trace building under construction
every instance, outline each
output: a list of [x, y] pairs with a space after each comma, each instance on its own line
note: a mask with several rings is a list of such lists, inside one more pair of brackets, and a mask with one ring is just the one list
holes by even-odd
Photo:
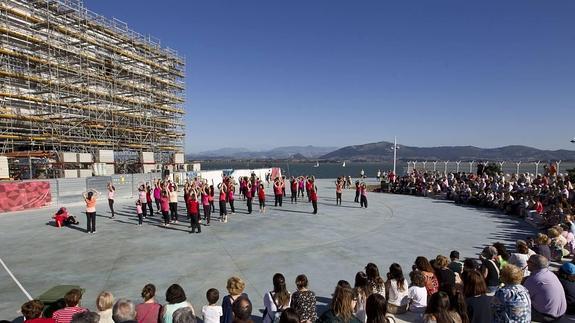
[[184, 59], [174, 51], [160, 46], [159, 41], [138, 34], [118, 20], [105, 18], [88, 10], [81, 0], [0, 0], [0, 155], [11, 157], [38, 157], [51, 158], [65, 152], [90, 153], [95, 155], [101, 150], [114, 150], [117, 161], [121, 156], [136, 157], [142, 152], [153, 152], [157, 160], [167, 162], [174, 153], [183, 153], [184, 135]]

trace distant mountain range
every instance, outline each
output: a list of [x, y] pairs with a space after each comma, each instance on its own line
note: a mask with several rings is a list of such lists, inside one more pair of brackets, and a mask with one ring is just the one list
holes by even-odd
[[[510, 160], [525, 161], [547, 161], [552, 160], [575, 161], [575, 151], [565, 150], [542, 150], [530, 147], [517, 145], [506, 146], [497, 148], [480, 148], [472, 146], [453, 146], [431, 147], [414, 147], [398, 145], [397, 158], [404, 160], [449, 160], [454, 161], [458, 160], [467, 161], [473, 160], [480, 161]], [[383, 141], [381, 142], [350, 146], [344, 147], [321, 156], [320, 159], [325, 160], [339, 160], [370, 161], [391, 160], [393, 157], [393, 143]]]
[[287, 146], [261, 151], [254, 151], [244, 148], [224, 148], [215, 150], [200, 152], [196, 154], [191, 154], [187, 155], [188, 159], [222, 159], [226, 158], [231, 159], [295, 159], [300, 160], [311, 159], [315, 159], [337, 149], [337, 147], [300, 146]]

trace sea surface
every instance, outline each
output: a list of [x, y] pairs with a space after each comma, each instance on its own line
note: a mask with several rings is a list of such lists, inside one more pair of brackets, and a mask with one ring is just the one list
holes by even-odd
[[[272, 162], [249, 162], [227, 161], [224, 160], [220, 161], [205, 161], [201, 163], [202, 170], [237, 169], [252, 169], [274, 167], [281, 167], [282, 173], [288, 176], [314, 176], [317, 178], [336, 178], [340, 176], [350, 176], [354, 178], [359, 177], [362, 170], [367, 177], [376, 177], [379, 169], [381, 172], [393, 170], [393, 162], [346, 162], [344, 167], [342, 162], [319, 162], [319, 166], [314, 162], [304, 163]], [[536, 167], [534, 163], [521, 163], [519, 166], [520, 173], [535, 173]], [[505, 162], [502, 169], [504, 173], [511, 174], [517, 172], [517, 164], [514, 162]], [[397, 172], [400, 176], [406, 174], [408, 169], [408, 163], [404, 161], [399, 161], [396, 166]], [[565, 162], [560, 164], [560, 173], [566, 173], [567, 169], [575, 168], [575, 162]], [[470, 168], [469, 162], [461, 162], [459, 166], [459, 171], [469, 172]], [[447, 172], [453, 172], [457, 171], [457, 165], [454, 161], [447, 164]], [[445, 171], [445, 163], [440, 161], [435, 164], [435, 171]], [[425, 163], [425, 170], [434, 171], [434, 166], [433, 161]], [[422, 162], [418, 161], [415, 166], [419, 170], [423, 170], [424, 166]], [[544, 163], [541, 163], [538, 170], [539, 174], [543, 172]], [[475, 173], [477, 164], [475, 162], [471, 168]], [[413, 169], [413, 162], [410, 162], [409, 169]]]

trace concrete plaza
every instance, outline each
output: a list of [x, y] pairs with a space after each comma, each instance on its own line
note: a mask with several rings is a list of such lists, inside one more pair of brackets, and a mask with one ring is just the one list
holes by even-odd
[[[363, 209], [353, 202], [355, 192], [349, 189], [343, 193], [343, 206], [335, 206], [334, 180], [319, 180], [319, 215], [311, 215], [311, 204], [304, 200], [292, 205], [286, 197], [282, 208], [273, 206], [273, 197], [268, 189], [267, 212], [263, 215], [257, 211], [257, 201], [251, 215], [247, 215], [245, 202], [236, 197], [236, 215], [230, 215], [228, 224], [214, 221], [210, 227], [202, 226], [202, 234], [190, 234], [188, 221], [167, 228], [161, 227], [159, 215], [144, 220], [144, 226], [137, 226], [134, 199], [116, 200], [117, 216], [112, 220], [105, 200], [98, 203], [97, 234], [85, 234], [86, 222], [81, 202], [68, 208], [82, 223], [77, 227], [59, 229], [47, 224], [56, 207], [0, 215], [0, 256], [29, 293], [35, 297], [55, 285], [78, 285], [86, 289], [82, 305], [95, 311], [95, 298], [102, 290], [110, 290], [116, 298], [127, 297], [139, 303], [141, 288], [147, 283], [154, 283], [158, 289], [157, 298], [161, 303], [165, 303], [165, 291], [171, 283], [177, 283], [183, 286], [197, 313], [205, 303], [205, 290], [216, 287], [222, 297], [227, 294], [225, 287], [228, 276], [237, 275], [246, 281], [246, 291], [254, 303], [254, 316], [261, 316], [263, 294], [273, 288], [272, 277], [277, 271], [285, 274], [290, 292], [295, 290], [295, 276], [305, 272], [318, 298], [320, 312], [325, 307], [338, 280], [344, 279], [353, 284], [354, 277], [369, 261], [377, 264], [383, 277], [393, 262], [399, 263], [407, 276], [416, 256], [434, 257], [439, 254], [448, 255], [451, 250], [458, 249], [463, 257], [475, 257], [484, 245], [498, 241], [512, 245], [515, 240], [533, 234], [532, 229], [516, 219], [487, 210], [455, 205], [446, 201], [410, 196], [369, 193], [369, 208]], [[28, 300], [7, 273], [0, 269], [0, 319], [12, 319], [18, 316], [19, 306]], [[180, 203], [180, 220], [185, 220], [184, 203]], [[411, 321], [410, 316], [400, 317], [403, 321]]]

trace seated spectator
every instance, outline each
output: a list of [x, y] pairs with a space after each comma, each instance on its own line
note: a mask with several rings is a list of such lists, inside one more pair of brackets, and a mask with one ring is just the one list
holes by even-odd
[[454, 273], [461, 274], [463, 270], [463, 262], [460, 261], [460, 255], [458, 251], [454, 250], [450, 252], [450, 258], [451, 262], [449, 264], [448, 268], [452, 270]]
[[540, 233], [539, 233], [536, 238], [534, 242], [535, 244], [533, 248], [533, 251], [540, 255], [544, 256], [547, 260], [551, 259], [551, 251], [549, 246], [550, 242], [550, 241], [547, 235]]
[[177, 284], [173, 284], [167, 289], [166, 294], [166, 300], [168, 303], [163, 307], [162, 312], [162, 317], [165, 323], [172, 323], [173, 314], [178, 308], [188, 307], [192, 308], [193, 313], [193, 308], [192, 304], [187, 301], [186, 295], [182, 287]]
[[566, 296], [567, 308], [566, 313], [570, 315], [575, 314], [575, 265], [572, 263], [564, 263], [560, 268], [557, 274], [560, 281], [563, 287]]
[[173, 317], [172, 319], [173, 323], [194, 323], [198, 322], [192, 308], [188, 307], [183, 307], [178, 309], [174, 312]]
[[104, 291], [99, 294], [97, 298], [97, 303], [96, 301], [98, 311], [99, 319], [99, 323], [114, 323], [112, 316], [112, 308], [114, 304], [114, 298], [111, 292]]
[[565, 248], [567, 241], [561, 234], [562, 230], [561, 227], [555, 227], [548, 229], [548, 236], [550, 239], [550, 243], [549, 245], [551, 253], [551, 259], [555, 261], [560, 262], [563, 257], [568, 255], [569, 253]]
[[253, 323], [251, 318], [252, 310], [252, 306], [251, 302], [247, 296], [242, 294], [243, 295], [238, 296], [234, 302], [231, 309], [233, 318], [233, 323]]
[[115, 323], [137, 323], [136, 318], [136, 313], [135, 306], [131, 300], [125, 299], [119, 299], [113, 307], [113, 318]]
[[265, 307], [264, 313], [267, 313], [263, 318], [263, 323], [272, 323], [277, 315], [279, 319], [282, 311], [290, 307], [291, 296], [286, 287], [285, 278], [282, 273], [276, 273], [273, 277], [273, 290], [265, 294], [263, 299], [263, 303]]
[[427, 305], [427, 297], [428, 299], [427, 291], [425, 287], [425, 278], [423, 274], [419, 271], [415, 271], [410, 274], [410, 278], [412, 285], [408, 290], [409, 306], [408, 308], [410, 312], [417, 313], [424, 313]]
[[158, 323], [159, 319], [162, 308], [162, 306], [156, 302], [155, 297], [156, 287], [152, 284], [146, 284], [142, 290], [141, 295], [145, 303], [141, 303], [136, 306], [136, 318], [139, 323]]
[[295, 281], [297, 289], [292, 295], [291, 306], [298, 314], [302, 322], [307, 323], [311, 323], [315, 322], [317, 318], [316, 305], [316, 300], [315, 293], [308, 289], [308, 280], [306, 276], [302, 274], [297, 276]]
[[283, 311], [280, 318], [279, 323], [299, 323], [302, 321], [296, 310], [292, 308], [287, 308], [287, 309]]
[[44, 304], [38, 300], [32, 300], [25, 303], [21, 306], [21, 312], [25, 319], [25, 322], [30, 323], [53, 323], [56, 321], [52, 318], [42, 318], [42, 313], [44, 308]]
[[83, 311], [85, 312], [80, 312], [73, 315], [72, 318], [71, 323], [98, 323], [100, 319], [100, 317], [97, 313], [88, 311]]
[[439, 285], [439, 290], [447, 291], [455, 287], [456, 279], [456, 275], [452, 270], [448, 268], [449, 262], [446, 256], [438, 255], [435, 260], [435, 268], [436, 268], [435, 272], [438, 279]]
[[535, 252], [529, 248], [526, 242], [522, 240], [517, 240], [516, 245], [516, 252], [511, 254], [508, 263], [514, 265], [523, 270], [523, 276], [526, 277], [530, 275], [528, 268], [527, 261], [531, 255], [535, 255]]
[[341, 287], [337, 286], [335, 290], [328, 310], [326, 311], [318, 318], [317, 323], [362, 323], [354, 314], [354, 310], [357, 300], [354, 296], [353, 290], [351, 288]]
[[425, 278], [425, 286], [429, 297], [430, 296], [438, 291], [439, 287], [439, 283], [433, 268], [427, 258], [423, 257], [424, 256], [420, 256], [415, 259], [414, 269], [421, 272]]
[[463, 286], [463, 294], [465, 297], [465, 302], [467, 306], [467, 314], [471, 323], [490, 323], [492, 319], [490, 303], [491, 305], [491, 297], [487, 296], [487, 287], [484, 279], [478, 271], [469, 271], [462, 274]]
[[222, 307], [217, 304], [219, 297], [219, 291], [214, 288], [210, 288], [206, 293], [206, 298], [209, 304], [202, 306], [202, 315], [204, 323], [219, 323], [221, 318], [223, 314]]
[[480, 271], [485, 279], [488, 290], [490, 293], [494, 293], [497, 289], [499, 285], [499, 267], [497, 263], [497, 250], [494, 246], [489, 246], [484, 248], [480, 256], [482, 263]]
[[524, 285], [531, 297], [532, 309], [532, 319], [536, 321], [542, 321], [547, 322], [559, 319], [565, 314], [567, 307], [565, 294], [562, 286], [557, 276], [548, 269], [548, 261], [544, 256], [538, 255], [534, 255], [529, 258], [528, 264], [531, 275], [525, 280]]
[[423, 322], [428, 323], [444, 323], [442, 322], [460, 323], [462, 322], [461, 318], [457, 312], [449, 309], [451, 308], [450, 299], [448, 294], [442, 291], [440, 291], [432, 295], [429, 300], [429, 303], [425, 311], [423, 318]]
[[222, 323], [231, 323], [234, 319], [232, 309], [233, 304], [240, 296], [244, 296], [248, 298], [247, 294], [243, 293], [245, 286], [245, 284], [241, 278], [233, 276], [228, 279], [226, 288], [229, 294], [223, 297], [222, 302], [222, 309], [223, 313], [222, 318]]
[[497, 251], [497, 256], [496, 261], [499, 266], [499, 269], [501, 269], [506, 265], [507, 265], [510, 255], [506, 248], [504, 244], [500, 242], [497, 242], [492, 245], [494, 246]]
[[82, 293], [80, 289], [72, 289], [65, 294], [64, 298], [65, 304], [66, 302], [66, 307], [57, 311], [53, 313], [53, 317], [56, 323], [70, 323], [73, 315], [77, 313], [87, 311], [87, 309], [79, 306], [82, 297]]
[[370, 293], [378, 293], [385, 296], [385, 292], [384, 279], [380, 275], [377, 265], [373, 263], [368, 263], [365, 268], [365, 272], [367, 276], [368, 282], [371, 289]]
[[366, 309], [367, 319], [366, 323], [388, 323], [395, 322], [395, 320], [386, 316], [387, 312], [387, 306], [385, 297], [379, 294], [371, 294], [367, 299], [366, 305]]
[[525, 323], [531, 322], [531, 299], [528, 291], [521, 283], [523, 276], [521, 269], [513, 265], [509, 264], [501, 271], [501, 280], [504, 286], [497, 290], [492, 301], [493, 317], [493, 322], [498, 323], [506, 323], [510, 322]]
[[400, 265], [394, 262], [390, 267], [387, 276], [388, 280], [385, 284], [386, 288], [387, 304], [387, 313], [394, 314], [401, 314], [406, 312], [409, 303], [408, 292], [408, 285], [406, 280], [404, 277], [402, 269]]
[[367, 276], [365, 272], [360, 271], [356, 273], [354, 287], [354, 292], [356, 296], [357, 302], [355, 308], [355, 315], [361, 322], [365, 322], [367, 317], [366, 316], [365, 307], [367, 298], [372, 292]]

